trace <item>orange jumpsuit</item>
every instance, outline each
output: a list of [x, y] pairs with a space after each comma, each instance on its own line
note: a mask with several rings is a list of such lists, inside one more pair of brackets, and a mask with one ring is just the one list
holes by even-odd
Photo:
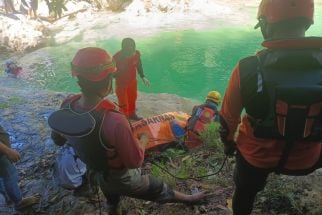
[[123, 113], [128, 117], [132, 115], [136, 114], [137, 86], [136, 73], [137, 71], [142, 79], [144, 77], [142, 65], [140, 57], [140, 52], [136, 51], [133, 56], [127, 58], [123, 55], [121, 51], [119, 51], [113, 56], [116, 63], [117, 71], [115, 78], [116, 82], [116, 93], [120, 110]]

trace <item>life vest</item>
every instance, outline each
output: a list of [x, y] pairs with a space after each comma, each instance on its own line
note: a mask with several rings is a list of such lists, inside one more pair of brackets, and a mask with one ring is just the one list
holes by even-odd
[[194, 109], [191, 117], [189, 118], [187, 128], [188, 131], [191, 131], [199, 135], [205, 130], [205, 126], [210, 123], [213, 122], [215, 117], [218, 116], [218, 112], [216, 106], [214, 105], [210, 105], [206, 103], [194, 108]]
[[[112, 159], [116, 157], [116, 153], [113, 146], [105, 141], [102, 140], [101, 135], [101, 127], [106, 114], [110, 111], [116, 111], [114, 105], [106, 100], [102, 100], [94, 109], [88, 112], [78, 113], [72, 110], [71, 105], [73, 102], [79, 99], [80, 95], [76, 95], [64, 102], [61, 109], [51, 114], [48, 119], [49, 126], [56, 132], [62, 135], [67, 139], [68, 143], [74, 150], [77, 156], [91, 169], [104, 172], [108, 171], [108, 160]], [[110, 155], [112, 152], [113, 156]]]
[[322, 140], [322, 51], [319, 47], [315, 49], [263, 50], [256, 56], [249, 57], [244, 59], [239, 62], [240, 78], [240, 83], [242, 102], [252, 126], [254, 130], [254, 137], [263, 138], [285, 139], [292, 142], [299, 140]]
[[174, 142], [178, 142], [184, 139], [185, 132], [184, 128], [186, 127], [188, 118], [191, 116], [183, 112], [168, 112], [162, 114], [150, 117], [140, 120], [136, 121], [132, 123], [132, 127], [134, 136], [136, 136], [141, 133], [148, 133], [150, 137], [149, 143], [146, 145], [145, 149], [155, 151], [162, 150], [163, 146], [170, 143]]

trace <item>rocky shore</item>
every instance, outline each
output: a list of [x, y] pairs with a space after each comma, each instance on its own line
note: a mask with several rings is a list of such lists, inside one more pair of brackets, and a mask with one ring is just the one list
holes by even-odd
[[[41, 202], [30, 211], [26, 211], [24, 214], [96, 214], [98, 209], [91, 199], [74, 197], [71, 191], [63, 189], [57, 185], [53, 177], [54, 165], [57, 153], [59, 152], [59, 147], [55, 146], [50, 137], [50, 130], [47, 124], [47, 119], [50, 114], [59, 107], [61, 102], [69, 93], [49, 92], [31, 85], [23, 80], [4, 76], [0, 76], [0, 124], [9, 132], [12, 143], [12, 147], [20, 152], [22, 159], [16, 164], [20, 177], [20, 183], [24, 196], [31, 195], [37, 193], [41, 194]], [[184, 111], [189, 113], [192, 107], [196, 102], [174, 95], [164, 94], [155, 95], [151, 94], [139, 93], [138, 101], [137, 105], [139, 114], [146, 117], [170, 111]], [[0, 214], [13, 214], [13, 208], [6, 206], [5, 202], [0, 200]], [[115, 96], [108, 97], [115, 102]], [[103, 201], [104, 197], [99, 197]]]

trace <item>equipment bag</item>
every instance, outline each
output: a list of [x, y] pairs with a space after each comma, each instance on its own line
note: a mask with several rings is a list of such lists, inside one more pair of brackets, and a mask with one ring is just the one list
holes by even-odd
[[293, 141], [304, 139], [316, 140], [320, 140], [322, 137], [322, 128], [321, 124], [322, 108], [322, 86], [277, 86], [276, 89], [276, 100], [275, 108], [276, 121], [279, 134], [288, 140]]

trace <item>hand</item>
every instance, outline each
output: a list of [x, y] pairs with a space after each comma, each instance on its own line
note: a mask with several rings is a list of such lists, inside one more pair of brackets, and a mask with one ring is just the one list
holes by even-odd
[[224, 143], [225, 143], [229, 134], [229, 132], [227, 126], [225, 126], [225, 127], [221, 125], [219, 128], [219, 132], [221, 141]]
[[231, 140], [227, 141], [225, 141], [224, 144], [224, 151], [225, 155], [229, 156], [233, 156], [236, 150], [236, 145], [235, 141]]
[[138, 134], [138, 136], [139, 142], [141, 147], [145, 149], [146, 146], [149, 142], [149, 134], [145, 133], [142, 133]]
[[142, 80], [145, 85], [145, 86], [150, 87], [150, 82], [147, 78], [143, 77]]
[[6, 155], [10, 161], [11, 160], [12, 162], [16, 162], [20, 160], [20, 155], [17, 151], [10, 148], [9, 147], [6, 153]]

